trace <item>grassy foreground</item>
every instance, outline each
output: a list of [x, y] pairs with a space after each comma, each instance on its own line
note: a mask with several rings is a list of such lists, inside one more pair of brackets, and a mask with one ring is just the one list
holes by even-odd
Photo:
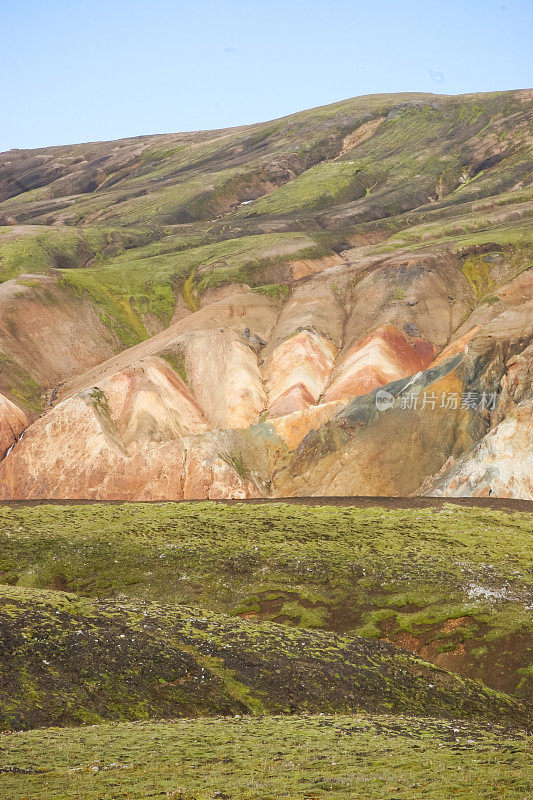
[[388, 511], [381, 508], [309, 507], [285, 504], [228, 506], [211, 503], [168, 503], [0, 508], [0, 581], [17, 587], [58, 589], [89, 597], [125, 597], [198, 607], [251, 619], [387, 639], [453, 671], [483, 680], [489, 686], [526, 698], [530, 671], [531, 619], [528, 610], [531, 593], [531, 548], [532, 516], [448, 505], [440, 509], [407, 509]]
[[105, 798], [140, 800], [174, 798], [184, 800], [371, 800], [448, 800], [455, 797], [465, 800], [525, 800], [531, 788], [527, 772], [529, 760], [527, 740], [521, 731], [470, 723], [387, 716], [320, 716], [218, 718], [209, 720], [185, 720], [151, 723], [127, 723], [79, 729], [49, 729], [0, 736], [0, 799], [5, 800], [101, 800]]
[[[0, 508], [0, 725], [18, 732], [0, 734], [0, 800], [165, 800], [451, 800], [525, 800], [529, 794], [525, 704], [486, 687], [506, 679], [516, 695], [527, 698], [529, 622], [531, 515], [456, 507], [394, 510], [295, 506], [168, 503]], [[421, 653], [424, 661], [377, 639], [386, 638]], [[483, 680], [468, 680], [439, 667]]]

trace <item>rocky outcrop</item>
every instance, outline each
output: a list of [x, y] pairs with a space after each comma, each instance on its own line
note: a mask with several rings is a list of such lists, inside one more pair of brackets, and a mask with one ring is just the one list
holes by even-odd
[[29, 423], [25, 413], [7, 398], [0, 394], [0, 459], [3, 458], [19, 438]]
[[[416, 494], [435, 496], [469, 496], [523, 498], [533, 498], [533, 401], [532, 397], [533, 377], [533, 344], [529, 344], [520, 352], [514, 353], [507, 359], [497, 395], [490, 411], [491, 429], [471, 450], [458, 459], [450, 458], [436, 475], [425, 480]], [[502, 331], [502, 325], [511, 326], [509, 330], [527, 334], [528, 328], [526, 320], [516, 312], [503, 315], [486, 328], [487, 341], [491, 342], [493, 336]], [[478, 347], [483, 344], [483, 334], [479, 335]], [[531, 308], [531, 304], [526, 304], [526, 314]], [[472, 349], [476, 348], [475, 338]]]
[[200, 408], [186, 385], [166, 361], [153, 355], [143, 360], [129, 369], [119, 372], [88, 393], [99, 406], [102, 413], [106, 412], [124, 448], [135, 442], [150, 441], [168, 441], [208, 431], [208, 426]]
[[304, 292], [294, 294], [277, 320], [273, 301], [242, 288], [180, 320], [162, 332], [61, 387], [67, 396], [35, 422], [0, 465], [0, 497], [117, 499], [171, 499], [338, 494], [405, 495], [416, 493], [500, 493], [509, 496], [530, 496], [528, 449], [530, 438], [530, 404], [522, 404], [530, 387], [532, 319], [528, 303], [511, 308], [456, 340], [435, 359], [437, 346], [388, 324], [374, 330], [350, 348], [342, 349], [342, 309], [331, 293], [324, 295], [332, 305], [325, 316]]
[[533, 498], [533, 401], [529, 400], [521, 404], [493, 429], [468, 453], [458, 459], [450, 458], [434, 477], [425, 481], [416, 494], [424, 496]]
[[342, 344], [345, 309], [333, 292], [328, 282], [322, 278], [296, 286], [281, 313], [265, 351], [265, 359], [263, 370], [268, 398], [267, 409], [269, 418], [279, 417], [316, 406], [327, 387], [340, 348]]
[[[392, 382], [383, 390], [376, 389], [368, 395], [352, 400], [318, 430], [311, 431], [277, 468], [273, 480], [273, 493], [283, 496], [310, 494], [408, 495], [416, 492], [427, 477], [467, 456], [486, 435], [499, 414], [507, 414], [511, 405], [521, 399], [529, 374], [527, 370], [529, 346], [524, 350], [522, 345], [533, 337], [533, 316], [528, 303], [496, 317], [490, 325], [472, 337], [462, 352], [449, 356], [414, 376]], [[531, 436], [530, 405], [521, 406], [505, 426], [475, 452], [481, 474], [485, 466], [490, 474], [498, 449], [511, 470], [514, 446], [517, 450], [517, 480], [495, 480], [495, 484], [510, 496], [531, 497], [530, 484], [521, 478], [529, 469], [528, 447]], [[516, 400], [504, 400], [509, 394], [509, 385]]]
[[384, 325], [370, 333], [345, 353], [337, 369], [332, 382], [324, 397], [326, 402], [367, 394], [375, 388], [415, 373], [427, 367], [433, 359], [437, 350], [435, 346], [417, 337], [413, 337], [410, 342], [406, 335], [392, 325]]
[[[475, 411], [460, 407], [460, 398], [468, 385], [458, 363], [420, 373], [414, 378], [406, 378], [387, 385], [384, 404], [380, 403], [379, 389], [349, 402], [318, 430], [310, 432], [284, 462], [279, 464], [273, 482], [274, 493], [282, 496], [309, 494], [400, 496], [414, 492], [428, 473], [434, 473], [451, 455], [470, 448], [487, 429], [483, 420]], [[459, 402], [446, 406], [449, 396]]]
[[[164, 404], [160, 395], [158, 402], [136, 395], [137, 406], [131, 415], [132, 408], [117, 422], [117, 405], [111, 406], [101, 390], [95, 389], [62, 402], [47, 415], [32, 425], [18, 445], [15, 459], [7, 458], [1, 463], [0, 498], [72, 498], [141, 500], [146, 499], [178, 499], [257, 496], [257, 488], [232, 451], [231, 436], [214, 433], [203, 436], [187, 436], [163, 440], [164, 425], [154, 428], [155, 421], [167, 423], [167, 434], [172, 423], [183, 426], [183, 418], [171, 419], [181, 397], [181, 410], [186, 409], [191, 427], [205, 427], [194, 406], [179, 390], [173, 393], [172, 402]], [[118, 376], [109, 387], [112, 403], [121, 381], [128, 380], [128, 376]], [[137, 423], [137, 439], [130, 438]], [[139, 408], [144, 399], [144, 409]]]
[[[422, 252], [392, 256], [373, 264], [369, 259], [360, 261], [348, 251], [348, 258], [353, 258], [357, 270], [352, 289], [353, 301], [346, 324], [344, 340], [344, 348], [351, 348], [373, 329], [390, 323], [408, 335], [422, 338], [440, 348], [446, 346], [455, 335], [455, 330], [470, 313], [473, 301], [472, 290], [456, 259], [445, 253]], [[367, 263], [373, 267], [366, 273]]]
[[[92, 304], [60, 283], [59, 276], [26, 274], [0, 284], [0, 351], [35, 381], [50, 393], [58, 384], [83, 372], [120, 351], [123, 347], [117, 335], [104, 322]], [[4, 377], [0, 371], [0, 387]]]
[[183, 344], [186, 355], [187, 373], [190, 386], [202, 408], [212, 428], [247, 428], [256, 421], [266, 404], [266, 394], [258, 361], [256, 349], [250, 346], [251, 333], [248, 338], [246, 332], [250, 330], [245, 328], [243, 332], [222, 330], [206, 330], [187, 337]]
[[286, 340], [275, 349], [269, 362], [267, 373], [268, 411], [270, 417], [278, 417], [316, 405], [328, 382], [335, 360], [337, 349], [331, 341], [313, 330], [304, 330], [294, 334], [290, 339]]

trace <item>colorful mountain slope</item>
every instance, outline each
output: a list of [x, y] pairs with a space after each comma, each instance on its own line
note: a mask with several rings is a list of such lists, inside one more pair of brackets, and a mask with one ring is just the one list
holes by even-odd
[[[455, 97], [432, 95], [389, 95], [358, 98], [256, 126], [5, 153], [0, 158], [0, 360], [0, 391], [32, 424], [0, 464], [0, 498], [164, 499], [304, 494], [405, 494], [426, 492], [531, 497], [528, 455], [531, 440], [532, 242], [531, 235], [532, 93], [524, 90]], [[6, 436], [5, 454], [25, 426]], [[511, 450], [518, 474], [508, 465]]]

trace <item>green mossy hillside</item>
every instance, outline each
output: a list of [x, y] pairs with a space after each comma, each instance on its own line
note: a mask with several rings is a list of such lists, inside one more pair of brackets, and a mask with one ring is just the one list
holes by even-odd
[[63, 271], [63, 283], [79, 295], [86, 296], [101, 309], [101, 316], [118, 335], [127, 347], [147, 337], [143, 321], [147, 314], [154, 315], [164, 327], [170, 322], [175, 304], [175, 292], [180, 292], [191, 311], [197, 311], [202, 296], [207, 289], [234, 282], [260, 287], [266, 283], [268, 287], [280, 274], [287, 278], [290, 261], [299, 258], [320, 258], [332, 252], [318, 245], [305, 234], [268, 234], [243, 237], [164, 253], [164, 241], [126, 252], [88, 270], [75, 270]]
[[42, 387], [18, 364], [14, 360], [4, 353], [0, 352], [0, 383], [1, 391], [11, 397], [15, 403], [19, 405], [31, 414], [39, 415], [44, 409], [46, 405], [46, 399]]
[[241, 212], [245, 216], [252, 214], [282, 214], [297, 211], [320, 210], [328, 207], [358, 199], [365, 196], [377, 182], [378, 178], [375, 172], [363, 171], [361, 167], [351, 162], [338, 161], [319, 164], [309, 169], [296, 178], [265, 196], [247, 205]]
[[84, 268], [89, 264], [98, 263], [130, 248], [145, 245], [150, 239], [151, 235], [148, 231], [140, 229], [104, 228], [89, 226], [80, 229], [72, 227], [33, 226], [29, 228], [22, 228], [20, 235], [1, 237], [2, 231], [13, 234], [18, 231], [13, 228], [0, 228], [0, 283], [23, 273], [40, 273], [52, 269], [75, 269]]
[[0, 728], [13, 729], [92, 723], [101, 721], [244, 713], [349, 713], [360, 709], [371, 712], [485, 719], [521, 725], [528, 719], [525, 707], [515, 699], [433, 666], [386, 643], [320, 631], [296, 630], [278, 625], [235, 619], [203, 610], [131, 600], [88, 600], [64, 593], [2, 587], [0, 611], [0, 651], [4, 674], [0, 689]]
[[381, 508], [311, 507], [282, 504], [227, 505], [212, 503], [160, 503], [154, 504], [46, 505], [22, 508], [0, 507], [0, 581], [15, 586], [64, 589], [87, 597], [127, 597], [197, 606], [246, 618], [280, 622], [290, 626], [325, 629], [387, 639], [423, 652], [425, 657], [471, 677], [479, 677], [496, 688], [527, 697], [532, 630], [528, 608], [531, 589], [531, 515], [446, 505], [442, 508], [387, 511]]

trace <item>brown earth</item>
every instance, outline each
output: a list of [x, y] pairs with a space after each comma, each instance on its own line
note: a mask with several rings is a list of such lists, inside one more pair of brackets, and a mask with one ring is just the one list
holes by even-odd
[[[452, 672], [479, 679], [487, 685], [504, 692], [512, 694], [516, 689], [521, 677], [517, 672], [524, 659], [524, 655], [531, 646], [531, 635], [526, 633], [499, 637], [497, 643], [484, 636], [489, 627], [468, 617], [461, 617], [437, 624], [423, 626], [423, 630], [418, 634], [398, 630], [393, 620], [385, 620], [378, 624], [382, 634], [380, 638], [400, 648], [417, 654], [423, 659]], [[487, 650], [482, 661], [471, 652], [481, 647]], [[473, 628], [477, 638], [462, 635], [462, 629], [469, 631]]]

